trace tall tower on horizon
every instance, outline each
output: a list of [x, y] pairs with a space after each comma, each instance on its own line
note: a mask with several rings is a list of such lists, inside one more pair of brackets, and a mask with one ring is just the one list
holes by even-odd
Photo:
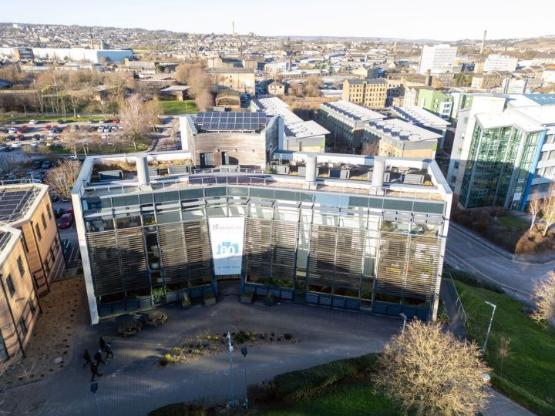
[[232, 21], [232, 34], [235, 35], [235, 21]]
[[485, 50], [485, 46], [487, 34], [487, 30], [484, 30], [482, 43], [481, 45], [480, 54], [483, 54]]

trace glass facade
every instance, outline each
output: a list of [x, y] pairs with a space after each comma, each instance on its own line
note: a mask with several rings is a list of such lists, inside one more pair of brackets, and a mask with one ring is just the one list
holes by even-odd
[[300, 297], [310, 302], [346, 305], [353, 307], [383, 303], [416, 307], [424, 319], [439, 284], [444, 202], [360, 196], [339, 193], [313, 192], [250, 186], [215, 186], [117, 196], [87, 197], [83, 199], [86, 233], [95, 293], [99, 304], [151, 296], [158, 292], [187, 291], [201, 287], [216, 292], [218, 283], [214, 275], [208, 218], [245, 217], [245, 224], [242, 262], [241, 287], [244, 292], [266, 293], [269, 289], [289, 298]]
[[533, 162], [534, 156], [538, 145], [540, 134], [536, 132], [532, 133], [527, 133], [513, 127], [504, 127], [488, 129], [483, 129], [477, 124], [473, 133], [470, 151], [462, 182], [460, 202], [467, 208], [498, 205], [517, 210], [520, 200], [519, 195], [523, 194]]

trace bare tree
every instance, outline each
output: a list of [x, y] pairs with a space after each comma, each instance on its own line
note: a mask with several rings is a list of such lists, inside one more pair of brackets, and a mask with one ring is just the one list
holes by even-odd
[[450, 332], [446, 332], [436, 323], [423, 323], [416, 320], [408, 324], [404, 332], [392, 338], [379, 359], [380, 369], [376, 379], [377, 385], [383, 388], [390, 397], [399, 401], [406, 410], [415, 410], [417, 415], [473, 415], [486, 405], [488, 395], [484, 377], [490, 370], [482, 360], [478, 346], [474, 343], [458, 340]]
[[45, 178], [45, 183], [50, 186], [50, 188], [60, 196], [64, 198], [71, 199], [71, 190], [78, 175], [80, 170], [80, 162], [73, 160], [66, 160], [48, 171]]
[[80, 140], [80, 135], [75, 131], [73, 131], [69, 128], [65, 128], [60, 137], [60, 141], [64, 147], [71, 149], [73, 152], [75, 157], [77, 158], [77, 146]]
[[21, 162], [15, 155], [16, 154], [6, 153], [0, 153], [0, 174], [4, 174], [12, 172]]
[[144, 101], [137, 93], [120, 104], [120, 112], [119, 114], [122, 125], [124, 136], [133, 143], [136, 151], [137, 147], [137, 141], [142, 138], [154, 128], [158, 120], [158, 115], [161, 111], [159, 102], [156, 100]]
[[542, 210], [542, 219], [544, 223], [544, 227], [543, 237], [547, 236], [549, 230], [554, 223], [555, 225], [555, 185], [552, 184], [548, 193], [548, 195], [544, 200]]
[[543, 205], [543, 201], [539, 198], [534, 198], [529, 201], [528, 207], [528, 211], [532, 217], [532, 219], [531, 224], [529, 230], [530, 228], [531, 231], [535, 224], [537, 217], [540, 213], [542, 211]]
[[555, 322], [555, 272], [550, 272], [545, 280], [538, 282], [535, 286], [533, 294], [533, 298], [535, 303], [535, 309], [531, 316], [536, 321], [541, 324], [548, 322]]

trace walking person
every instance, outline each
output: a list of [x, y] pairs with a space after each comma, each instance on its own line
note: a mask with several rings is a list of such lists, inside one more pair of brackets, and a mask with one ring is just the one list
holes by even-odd
[[111, 346], [111, 344], [107, 343], [106, 344], [104, 350], [104, 351], [106, 355], [106, 361], [110, 358], [114, 359], [114, 355]]
[[107, 343], [104, 339], [102, 335], [99, 339], [99, 344], [100, 350], [105, 351]]
[[88, 350], [89, 349], [85, 349], [83, 354], [82, 357], [85, 361], [83, 367], [84, 369], [88, 364], [89, 366], [92, 362], [91, 356]]
[[90, 365], [91, 377], [91, 382], [94, 382], [96, 376], [102, 376], [102, 372], [101, 374], [98, 370], [98, 365], [94, 362], [91, 361]]
[[106, 365], [106, 363], [103, 359], [102, 357], [101, 350], [99, 350], [95, 353], [94, 358], [95, 362], [96, 360], [96, 366], [99, 367], [101, 363], [102, 364]]

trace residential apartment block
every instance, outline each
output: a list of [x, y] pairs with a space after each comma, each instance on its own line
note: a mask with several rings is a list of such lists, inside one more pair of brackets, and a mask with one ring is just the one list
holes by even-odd
[[386, 104], [388, 87], [387, 80], [380, 78], [376, 78], [372, 79], [348, 79], [344, 81], [343, 88], [342, 99], [353, 103], [363, 105], [372, 109], [380, 109], [385, 108]]
[[[452, 193], [435, 162], [321, 153], [284, 152], [274, 155], [278, 174], [261, 170], [217, 169], [147, 175], [144, 167], [163, 164], [170, 166], [192, 157], [186, 152], [171, 152], [86, 158], [72, 196], [92, 324], [102, 318], [180, 300], [186, 295], [192, 300], [213, 297], [219, 293], [221, 279], [236, 283], [244, 296], [266, 296], [269, 292], [279, 299], [301, 301], [322, 306], [371, 311], [375, 313], [435, 319], [436, 315]], [[121, 160], [137, 167], [122, 179], [101, 181], [98, 174], [115, 160]], [[347, 179], [341, 179], [337, 173], [347, 169]]]
[[530, 199], [546, 197], [555, 177], [555, 94], [529, 94], [521, 95], [485, 94], [472, 94], [471, 99], [465, 109], [459, 111], [458, 122], [448, 176], [448, 180], [459, 199], [459, 203], [466, 208], [494, 205], [502, 206], [512, 210], [525, 210]]

